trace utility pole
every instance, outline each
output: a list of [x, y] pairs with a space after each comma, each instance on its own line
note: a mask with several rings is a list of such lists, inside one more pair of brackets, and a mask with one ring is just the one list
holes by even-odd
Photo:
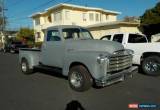
[[5, 30], [5, 26], [6, 22], [5, 17], [5, 12], [6, 10], [4, 6], [4, 0], [1, 0], [1, 21], [2, 19], [1, 23], [2, 27], [1, 25], [1, 30], [4, 35], [5, 31], [4, 33]]
[[0, 0], [0, 28], [1, 26], [0, 33], [0, 43], [1, 43], [3, 48], [4, 48], [5, 38], [5, 28], [6, 24], [5, 13], [6, 10], [4, 6], [4, 0]]

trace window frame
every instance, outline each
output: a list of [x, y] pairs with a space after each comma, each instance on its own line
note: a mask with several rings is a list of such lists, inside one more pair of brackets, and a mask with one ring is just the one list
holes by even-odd
[[35, 18], [35, 26], [41, 25], [40, 24], [40, 18]]
[[100, 21], [99, 14], [97, 12], [95, 15], [95, 21], [98, 21], [96, 22]]
[[69, 14], [70, 16], [70, 12], [71, 11], [67, 10], [65, 12], [65, 20], [70, 20]]
[[89, 13], [89, 19], [90, 21], [94, 21], [94, 13]]
[[82, 19], [83, 21], [87, 21], [87, 13], [82, 13]]

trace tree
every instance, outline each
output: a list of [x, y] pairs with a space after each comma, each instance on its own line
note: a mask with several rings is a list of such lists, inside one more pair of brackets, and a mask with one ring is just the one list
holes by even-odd
[[160, 27], [160, 2], [158, 2], [155, 7], [154, 7], [151, 9], [146, 10], [144, 14], [140, 17], [141, 21], [141, 25], [140, 27], [141, 31], [145, 34], [150, 38], [151, 35], [155, 34], [160, 33], [160, 29], [159, 31]]
[[156, 24], [160, 23], [160, 2], [158, 2], [156, 6], [154, 8], [146, 10], [145, 12], [141, 17], [141, 23], [144, 25]]
[[29, 45], [33, 45], [34, 43], [34, 30], [26, 27], [22, 27], [24, 28], [20, 28], [19, 32], [17, 34], [17, 38], [16, 36], [17, 39], [26, 43]]

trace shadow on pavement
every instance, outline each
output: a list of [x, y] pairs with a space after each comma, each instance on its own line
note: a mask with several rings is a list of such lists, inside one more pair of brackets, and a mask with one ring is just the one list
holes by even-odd
[[80, 104], [81, 103], [75, 100], [72, 100], [72, 101], [68, 103], [65, 110], [85, 110], [84, 107]]
[[41, 72], [39, 73], [44, 74], [51, 76], [65, 79], [65, 80], [69, 79], [67, 77], [62, 75], [62, 71], [54, 69], [52, 70], [48, 70], [44, 69], [46, 70], [37, 68], [33, 71], [37, 72]]

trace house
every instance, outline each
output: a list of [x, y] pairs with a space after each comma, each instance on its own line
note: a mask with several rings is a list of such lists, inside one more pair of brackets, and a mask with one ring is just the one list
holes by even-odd
[[32, 15], [31, 16], [32, 20], [33, 18], [33, 24], [35, 31], [36, 42], [41, 41], [43, 41], [44, 37], [44, 35], [43, 30], [47, 28], [48, 27], [58, 25], [77, 25], [86, 27], [86, 26], [95, 24], [99, 23], [103, 23], [117, 21], [117, 15], [118, 15], [121, 13], [119, 12], [109, 10], [105, 10], [100, 8], [88, 7], [75, 5], [69, 4], [58, 4], [58, 5], [51, 7], [47, 9], [43, 12], [39, 12]]
[[58, 5], [51, 7], [47, 9], [43, 12], [34, 13], [31, 17], [33, 20], [33, 24], [35, 32], [35, 42], [39, 42], [44, 40], [44, 32], [43, 32], [47, 27], [59, 25], [77, 25], [85, 27], [89, 29], [92, 33], [94, 38], [98, 39], [110, 31], [119, 31], [123, 30], [128, 31], [132, 30], [138, 32], [139, 32], [137, 26], [140, 24], [135, 23], [125, 22], [121, 22], [117, 21], [117, 16], [122, 13], [116, 11], [106, 10], [101, 8], [89, 7], [82, 6], [70, 4], [58, 4]]
[[138, 26], [141, 25], [137, 22], [127, 22], [119, 21], [115, 21], [113, 22], [100, 23], [96, 24], [87, 26], [87, 27], [90, 31], [94, 37], [95, 39], [99, 39], [107, 34], [121, 32], [130, 32], [137, 33], [141, 33], [139, 29], [138, 30]]

